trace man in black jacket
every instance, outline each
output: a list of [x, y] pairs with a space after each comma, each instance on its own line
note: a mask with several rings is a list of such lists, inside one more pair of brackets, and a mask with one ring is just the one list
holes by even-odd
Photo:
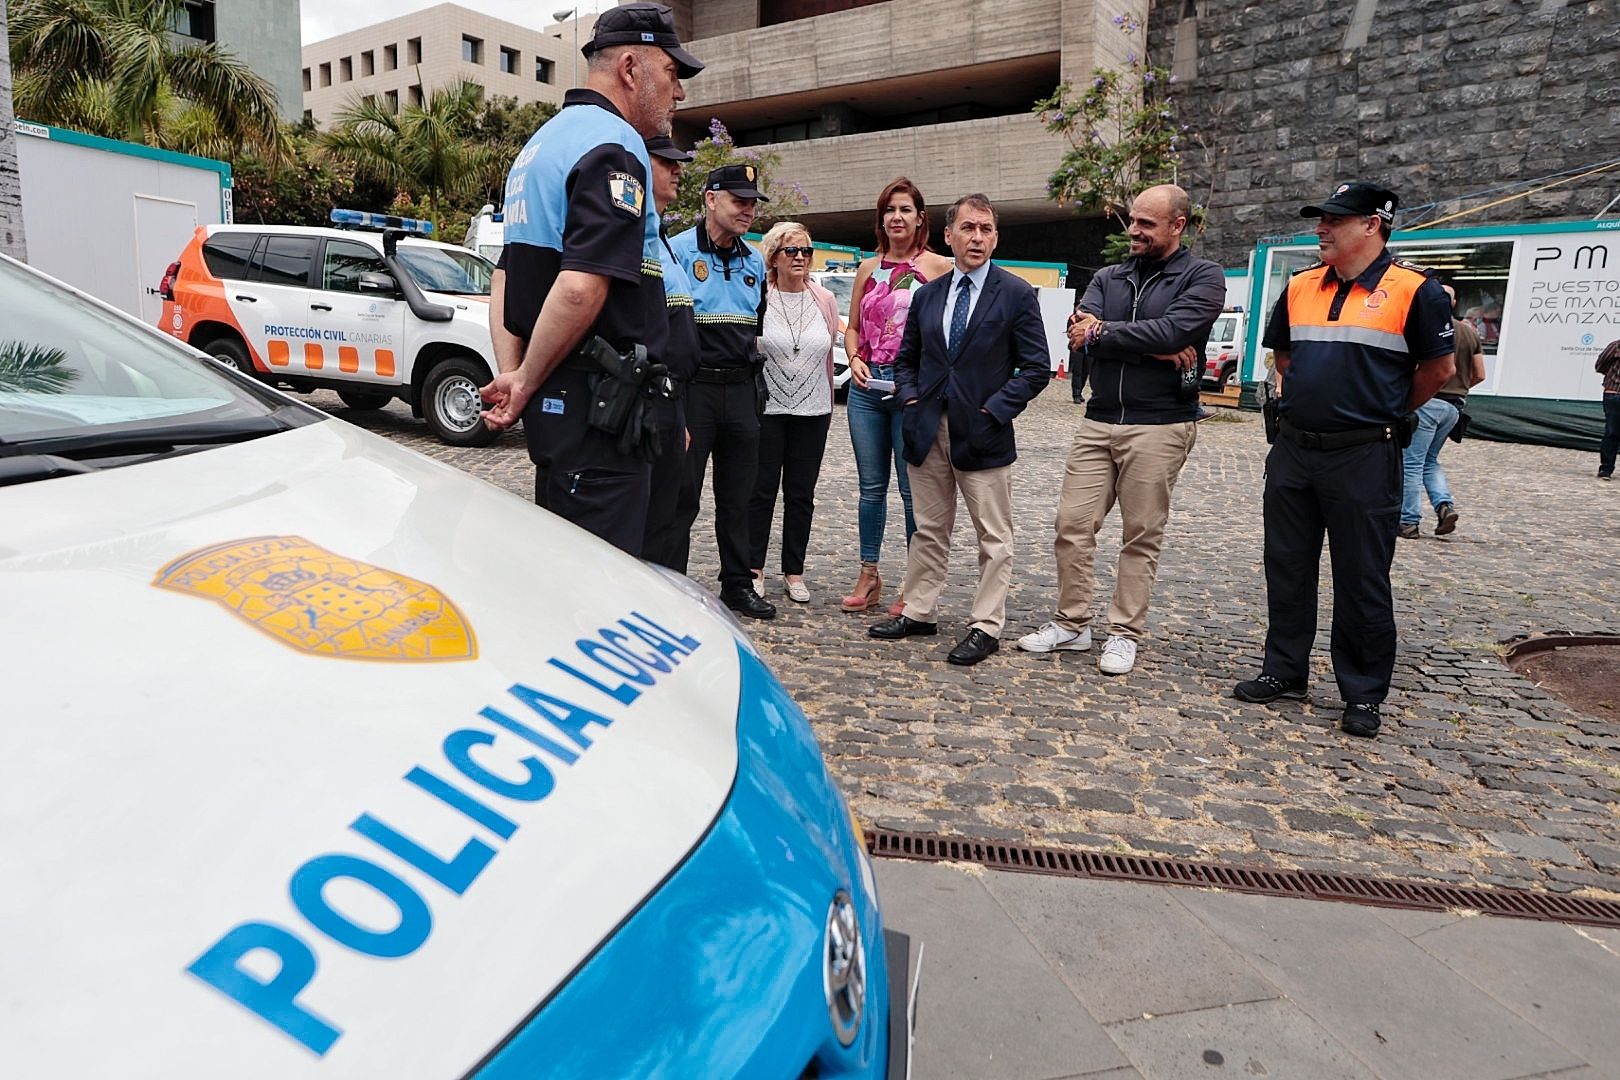
[[1225, 274], [1215, 262], [1193, 256], [1181, 246], [1191, 210], [1188, 194], [1178, 186], [1164, 185], [1146, 189], [1133, 200], [1128, 227], [1131, 258], [1096, 273], [1069, 324], [1069, 342], [1088, 371], [1092, 394], [1071, 449], [1057, 512], [1055, 551], [1059, 583], [1057, 617], [1019, 640], [1019, 647], [1030, 652], [1090, 650], [1095, 535], [1116, 501], [1120, 506], [1123, 534], [1115, 592], [1108, 613], [1109, 627], [1098, 665], [1104, 674], [1125, 674], [1133, 668], [1146, 617], [1174, 485], [1196, 438], [1198, 377], [1208, 333], [1225, 305]]

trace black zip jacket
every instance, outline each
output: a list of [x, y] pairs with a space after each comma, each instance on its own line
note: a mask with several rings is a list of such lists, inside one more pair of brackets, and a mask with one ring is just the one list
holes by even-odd
[[[1225, 305], [1225, 277], [1219, 265], [1181, 248], [1162, 265], [1139, 266], [1136, 258], [1102, 269], [1092, 279], [1078, 308], [1105, 321], [1106, 331], [1084, 351], [1071, 354], [1071, 371], [1087, 371], [1092, 391], [1086, 411], [1087, 418], [1114, 424], [1160, 424], [1196, 420], [1197, 393], [1183, 394], [1181, 376], [1174, 364], [1153, 355], [1174, 353], [1189, 345], [1198, 351], [1197, 371], [1200, 375], [1209, 332]], [[1074, 381], [1073, 391], [1076, 402], [1082, 401], [1082, 380]]]

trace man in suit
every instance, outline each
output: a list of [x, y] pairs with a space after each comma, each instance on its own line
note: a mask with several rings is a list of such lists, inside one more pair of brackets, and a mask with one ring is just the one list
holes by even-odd
[[902, 419], [903, 451], [909, 465], [916, 530], [909, 549], [903, 594], [907, 602], [901, 615], [871, 626], [869, 635], [888, 640], [937, 633], [935, 609], [944, 584], [959, 490], [978, 536], [980, 573], [967, 636], [947, 654], [949, 663], [974, 665], [998, 650], [1011, 574], [1012, 542], [1012, 466], [1016, 453], [1012, 421], [1050, 381], [1050, 356], [1034, 287], [989, 262], [998, 240], [996, 209], [982, 193], [962, 197], [946, 211], [945, 238], [956, 260], [953, 272], [923, 285], [914, 295], [895, 364], [896, 395], [904, 404]]

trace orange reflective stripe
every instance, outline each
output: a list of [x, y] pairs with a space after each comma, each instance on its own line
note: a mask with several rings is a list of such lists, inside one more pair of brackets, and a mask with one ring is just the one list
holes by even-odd
[[338, 351], [340, 372], [355, 374], [359, 368], [359, 354], [356, 348], [348, 346], [341, 346]]
[[395, 359], [392, 350], [378, 349], [375, 351], [376, 375], [383, 377], [392, 377], [395, 373]]
[[324, 366], [324, 356], [323, 347], [318, 343], [305, 342], [304, 347], [304, 362], [307, 370], [321, 370]]
[[279, 366], [287, 366], [290, 362], [290, 352], [289, 343], [284, 340], [271, 339], [268, 343], [268, 357], [270, 365]]

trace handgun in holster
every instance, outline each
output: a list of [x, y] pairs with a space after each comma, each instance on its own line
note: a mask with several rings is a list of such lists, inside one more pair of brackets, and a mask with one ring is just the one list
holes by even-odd
[[593, 377], [588, 422], [590, 426], [616, 437], [619, 452], [649, 458], [656, 455], [659, 448], [656, 414], [650, 406], [652, 396], [667, 396], [672, 389], [666, 366], [649, 362], [645, 345], [637, 344], [621, 353], [599, 336], [594, 335], [580, 346], [579, 356], [599, 368], [601, 372]]
[[1418, 413], [1410, 412], [1401, 417], [1396, 426], [1396, 435], [1399, 447], [1404, 450], [1411, 444], [1418, 426]]
[[749, 367], [752, 372], [755, 395], [756, 413], [763, 416], [769, 398], [767, 385], [764, 375], [765, 356], [762, 351], [752, 350], [749, 353]]
[[1268, 398], [1262, 405], [1262, 412], [1266, 442], [1270, 444], [1275, 443], [1280, 430], [1279, 400], [1275, 398]]

